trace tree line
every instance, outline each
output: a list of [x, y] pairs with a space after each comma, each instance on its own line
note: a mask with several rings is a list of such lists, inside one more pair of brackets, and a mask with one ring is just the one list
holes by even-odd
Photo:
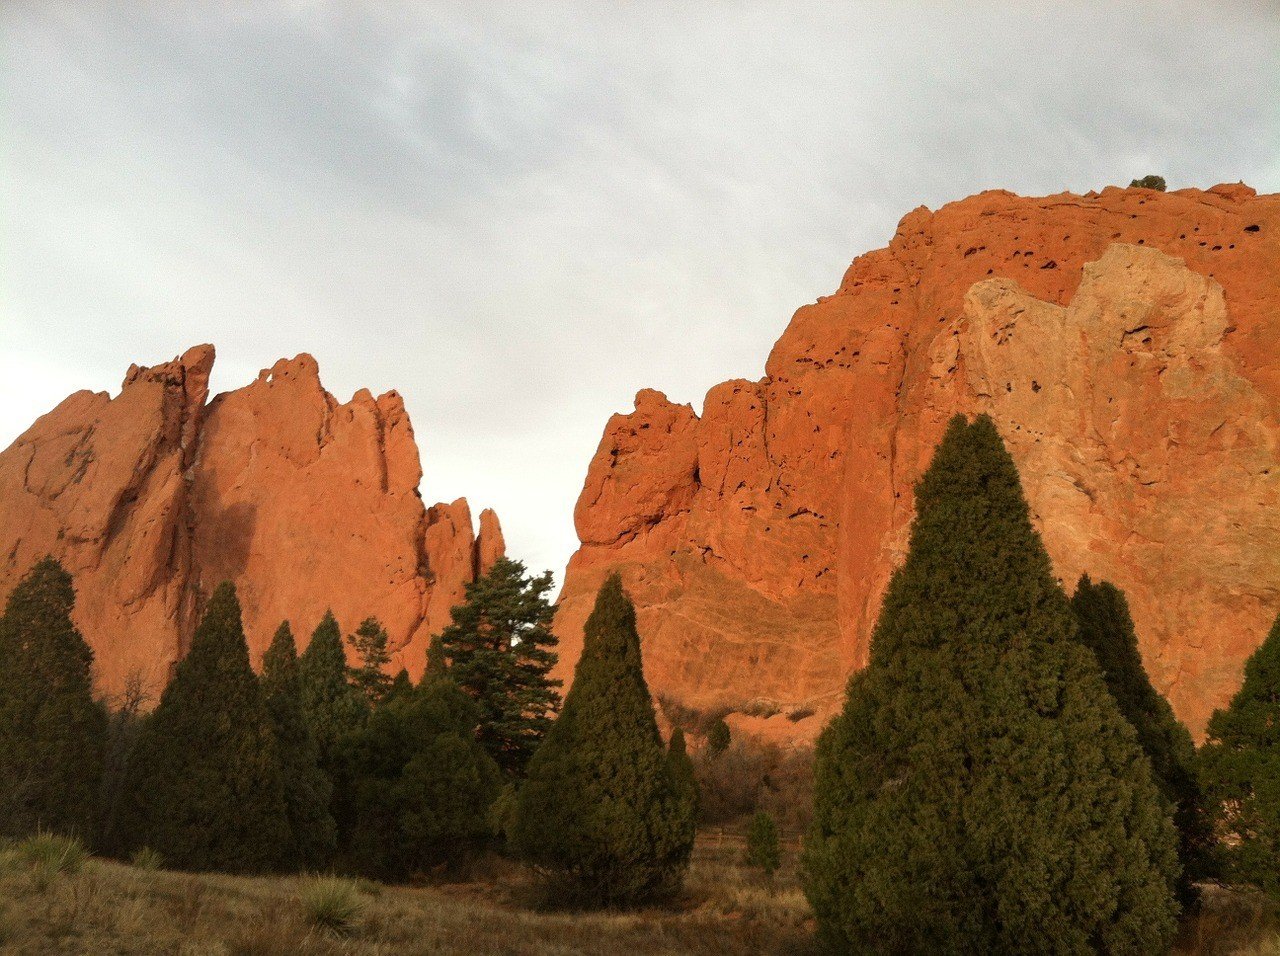
[[522, 856], [564, 891], [586, 902], [612, 903], [668, 895], [679, 888], [692, 846], [697, 800], [691, 765], [682, 745], [664, 747], [643, 675], [634, 610], [616, 577], [605, 584], [590, 620], [576, 682], [563, 702], [550, 673], [556, 660], [550, 573], [531, 578], [520, 562], [504, 558], [468, 589], [449, 626], [431, 641], [426, 672], [416, 685], [405, 671], [389, 676], [388, 634], [372, 617], [344, 639], [333, 614], [326, 614], [300, 656], [288, 621], [279, 626], [256, 675], [250, 661], [235, 587], [223, 582], [210, 596], [187, 652], [151, 714], [138, 713], [137, 702], [114, 713], [92, 697], [92, 653], [72, 622], [75, 592], [69, 573], [46, 557], [13, 589], [0, 622], [0, 836], [16, 839], [46, 830], [76, 836], [107, 855], [157, 854], [174, 869], [244, 873], [337, 870], [389, 880], [462, 867], [483, 850], [499, 848]]
[[[107, 713], [91, 694], [91, 654], [71, 622], [73, 587], [58, 563], [46, 559], [12, 592], [0, 629], [0, 833], [18, 835], [42, 828], [79, 834], [118, 856], [147, 846], [180, 868], [243, 871], [336, 868], [392, 880], [458, 865], [495, 846], [528, 862], [566, 899], [607, 906], [667, 898], [679, 891], [690, 858], [700, 798], [681, 730], [664, 746], [643, 672], [635, 610], [616, 574], [605, 581], [590, 616], [573, 685], [562, 701], [550, 673], [556, 659], [548, 576], [530, 578], [521, 563], [503, 560], [472, 586], [431, 648], [424, 678], [387, 677], [386, 634], [368, 620], [344, 644], [337, 622], [327, 615], [299, 657], [287, 623], [276, 634], [258, 677], [250, 667], [234, 587], [222, 585], [212, 594], [188, 652], [153, 713], [129, 723]], [[873, 635], [869, 665], [849, 679], [843, 709], [823, 732], [816, 750], [813, 821], [801, 859], [804, 887], [824, 939], [842, 952], [1158, 952], [1168, 949], [1181, 914], [1208, 880], [1280, 893], [1280, 621], [1246, 666], [1243, 685], [1228, 707], [1214, 714], [1200, 750], [1144, 672], [1132, 619], [1121, 590], [1083, 576], [1070, 597], [1058, 581], [1030, 516], [1017, 471], [991, 419], [955, 417], [919, 484], [907, 558], [891, 579]], [[768, 874], [779, 865], [773, 820], [752, 820], [751, 857]], [[728, 728], [718, 721], [706, 746], [725, 748]]]

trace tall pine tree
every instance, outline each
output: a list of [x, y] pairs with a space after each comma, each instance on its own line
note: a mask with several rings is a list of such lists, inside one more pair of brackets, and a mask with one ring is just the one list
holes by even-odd
[[234, 585], [223, 583], [215, 589], [193, 638], [191, 647], [142, 732], [133, 754], [125, 829], [132, 847], [148, 846], [158, 851], [171, 866], [194, 871], [261, 872], [280, 868], [287, 860], [291, 840], [275, 732], [259, 683], [251, 668]]
[[1124, 593], [1108, 582], [1093, 583], [1087, 574], [1081, 577], [1071, 603], [1079, 628], [1079, 638], [1096, 656], [1108, 687], [1123, 714], [1136, 731], [1138, 742], [1152, 763], [1154, 779], [1172, 810], [1179, 835], [1179, 854], [1182, 870], [1178, 893], [1184, 905], [1193, 902], [1196, 896], [1194, 883], [1210, 874], [1211, 841], [1196, 764], [1195, 748], [1189, 731], [1177, 719], [1167, 701], [1153, 687], [1142, 662], [1135, 629]]
[[520, 776], [533, 753], [549, 729], [560, 703], [559, 682], [548, 676], [558, 657], [552, 649], [559, 642], [550, 629], [555, 610], [546, 597], [553, 583], [550, 571], [536, 578], [526, 575], [523, 563], [503, 557], [485, 575], [467, 586], [465, 602], [451, 609], [452, 623], [440, 634], [438, 650], [457, 685], [480, 705], [482, 716], [479, 733], [480, 742], [509, 776]]
[[634, 608], [616, 574], [605, 582], [584, 630], [584, 649], [561, 713], [528, 766], [527, 778], [519, 790], [512, 838], [521, 855], [562, 883], [563, 891], [583, 901], [605, 905], [635, 903], [674, 893], [683, 881], [694, 839], [694, 819], [664, 750], [644, 677]]
[[1280, 617], [1264, 641], [1245, 664], [1243, 684], [1226, 709], [1217, 710], [1209, 721], [1206, 741], [1199, 753], [1211, 828], [1217, 836], [1223, 877], [1233, 883], [1256, 886], [1272, 897], [1280, 898]]
[[263, 658], [261, 685], [267, 710], [271, 718], [280, 759], [285, 809], [292, 836], [291, 847], [283, 862], [295, 869], [317, 871], [328, 866], [334, 853], [336, 837], [335, 823], [331, 813], [332, 785], [328, 776], [319, 766], [319, 748], [303, 716], [296, 644], [287, 620], [281, 624]]
[[805, 851], [806, 889], [826, 941], [846, 951], [911, 952], [1160, 952], [1169, 946], [1176, 923], [1176, 832], [1131, 728], [1107, 690], [1095, 658], [1078, 640], [1069, 602], [1053, 576], [1048, 556], [1031, 524], [1015, 467], [989, 417], [953, 420], [916, 492], [916, 512], [907, 560], [891, 579], [873, 636], [869, 666], [850, 679], [845, 707], [820, 738], [816, 764], [814, 824]]
[[354, 634], [347, 637], [361, 664], [351, 674], [351, 682], [365, 697], [370, 706], [377, 706], [389, 692], [393, 678], [385, 671], [391, 659], [388, 649], [388, 634], [375, 617], [364, 620]]
[[92, 653], [71, 620], [75, 596], [71, 577], [56, 560], [47, 557], [36, 564], [10, 594], [0, 625], [0, 836], [21, 837], [41, 829], [92, 839], [96, 824], [97, 800], [103, 771], [107, 721], [104, 709], [92, 699]]

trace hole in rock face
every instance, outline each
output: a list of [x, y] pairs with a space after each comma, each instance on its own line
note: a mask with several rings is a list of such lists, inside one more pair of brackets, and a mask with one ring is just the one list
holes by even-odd
[[1057, 264], [1055, 260], [1050, 260], [1041, 266], [1041, 270], [1049, 270], [1057, 268]]
[[1260, 231], [1260, 226], [1257, 224], [1253, 224], [1244, 228], [1245, 232], [1255, 233]]
[[1031, 388], [1034, 393], [1038, 393], [1041, 391], [1041, 387], [1038, 382], [1033, 380], [1031, 384]]

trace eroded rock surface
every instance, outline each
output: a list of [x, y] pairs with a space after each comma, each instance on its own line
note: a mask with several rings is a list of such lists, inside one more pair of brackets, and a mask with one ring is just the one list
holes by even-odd
[[428, 638], [448, 621], [448, 609], [469, 582], [504, 552], [500, 525], [492, 511], [483, 512], [478, 539], [465, 500], [426, 509], [417, 491], [422, 474], [413, 429], [397, 392], [375, 398], [363, 389], [344, 405], [323, 389], [315, 360], [306, 354], [279, 362], [246, 387], [205, 400], [215, 350], [203, 345], [162, 366], [130, 369], [119, 396], [78, 392], [41, 419], [0, 456], [0, 601], [35, 561], [51, 552], [74, 574], [77, 590], [76, 622], [95, 651], [98, 685], [110, 695], [138, 674], [154, 696], [187, 646], [203, 601], [222, 579], [237, 583], [252, 657], [257, 662], [281, 620], [289, 619], [302, 646], [329, 606], [348, 633], [367, 616], [376, 616], [389, 631], [396, 666], [421, 673]]
[[1280, 199], [1236, 185], [1163, 194], [1136, 189], [1032, 199], [995, 191], [905, 217], [889, 246], [855, 259], [836, 294], [800, 309], [770, 355], [764, 380], [727, 382], [709, 391], [700, 416], [652, 391], [640, 392], [633, 412], [610, 418], [574, 515], [582, 544], [569, 565], [558, 621], [564, 677], [570, 674], [594, 592], [609, 571], [619, 570], [638, 605], [648, 681], [657, 696], [704, 709], [730, 708], [748, 714], [754, 731], [780, 737], [812, 737], [837, 704], [847, 676], [866, 661], [870, 633], [888, 577], [903, 557], [912, 509], [912, 490], [951, 414], [991, 412], [1022, 470], [1034, 517], [1067, 586], [1083, 571], [1112, 580], [1128, 592], [1152, 679], [1196, 733], [1238, 685], [1243, 663], [1280, 609], [1280, 519], [1276, 519], [1280, 325]]

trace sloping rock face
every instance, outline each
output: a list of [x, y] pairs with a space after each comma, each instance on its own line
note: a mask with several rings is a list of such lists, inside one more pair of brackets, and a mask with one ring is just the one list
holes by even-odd
[[206, 400], [214, 349], [203, 345], [160, 367], [131, 369], [117, 398], [82, 391], [67, 399], [0, 454], [0, 600], [45, 553], [59, 557], [76, 579], [78, 625], [94, 649], [100, 690], [111, 695], [137, 674], [152, 694], [160, 689], [187, 646], [204, 599], [222, 579], [237, 583], [252, 657], [258, 661], [280, 621], [290, 619], [302, 647], [328, 607], [348, 632], [367, 616], [376, 616], [390, 632], [396, 666], [422, 672], [428, 638], [449, 620], [448, 611], [470, 582], [504, 553], [501, 529], [493, 512], [483, 512], [477, 537], [466, 500], [425, 509], [417, 490], [422, 473], [411, 424], [395, 391], [376, 398], [364, 390], [342, 405], [321, 387], [316, 361], [306, 354], [278, 363], [247, 387]]
[[699, 709], [732, 708], [758, 733], [810, 739], [838, 704], [848, 674], [866, 663], [871, 631], [888, 578], [905, 554], [915, 484], [953, 413], [991, 413], [1019, 464], [1036, 522], [1067, 588], [1084, 572], [1111, 580], [1128, 593], [1152, 679], [1196, 733], [1237, 688], [1243, 663], [1280, 609], [1280, 423], [1280, 200], [1237, 185], [1164, 194], [1135, 189], [1031, 199], [995, 191], [905, 217], [889, 246], [856, 259], [836, 293], [798, 311], [769, 358], [764, 380], [726, 382], [708, 392], [701, 416], [655, 392], [640, 392], [633, 412], [610, 419], [574, 514], [582, 546], [570, 562], [558, 617], [565, 677], [571, 672], [594, 591], [609, 571], [619, 570], [638, 607], [648, 680], [656, 695]]

